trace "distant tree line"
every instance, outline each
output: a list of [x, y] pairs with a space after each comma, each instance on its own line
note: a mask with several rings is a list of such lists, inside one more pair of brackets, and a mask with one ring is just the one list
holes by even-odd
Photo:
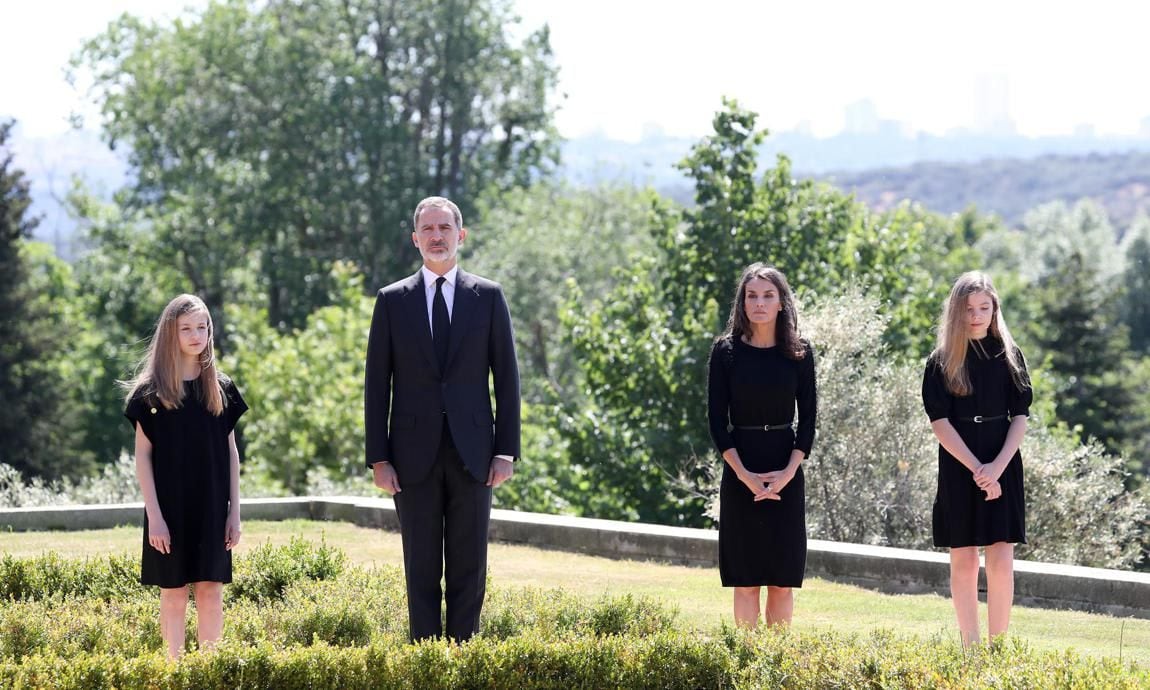
[[955, 213], [974, 207], [983, 213], [998, 215], [1008, 226], [1019, 227], [1028, 211], [1043, 204], [1059, 201], [1071, 204], [1084, 199], [1092, 200], [1105, 210], [1110, 219], [1123, 233], [1141, 215], [1150, 214], [1150, 152], [1132, 151], [1127, 153], [1076, 155], [1046, 155], [1025, 159], [998, 158], [975, 162], [922, 162], [903, 167], [889, 167], [856, 172], [834, 172], [819, 177], [856, 196], [861, 201], [878, 210], [890, 209], [905, 199], [912, 199], [938, 212]]

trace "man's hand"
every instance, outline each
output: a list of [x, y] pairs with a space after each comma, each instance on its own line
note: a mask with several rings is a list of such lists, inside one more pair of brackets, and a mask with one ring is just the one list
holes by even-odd
[[390, 463], [386, 461], [382, 461], [373, 464], [374, 485], [393, 496], [401, 490], [396, 472]]
[[492, 460], [486, 485], [493, 488], [497, 487], [514, 475], [514, 463], [498, 456], [492, 459]]

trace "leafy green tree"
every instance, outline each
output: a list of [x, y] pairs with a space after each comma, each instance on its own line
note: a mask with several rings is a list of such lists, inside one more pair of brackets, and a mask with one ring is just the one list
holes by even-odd
[[1098, 439], [1112, 452], [1117, 452], [1128, 437], [1131, 413], [1135, 400], [1126, 368], [1127, 336], [1125, 328], [1117, 318], [1114, 294], [1104, 289], [1096, 272], [1088, 267], [1082, 254], [1071, 251], [1061, 265], [1038, 283], [1043, 331], [1036, 338], [1049, 359], [1050, 370], [1061, 380], [1057, 396], [1057, 415], [1071, 426], [1080, 426], [1084, 435]]
[[1093, 201], [1085, 200], [1068, 207], [1064, 202], [1054, 202], [1037, 207], [1026, 214], [1023, 223], [1022, 262], [1018, 268], [1029, 281], [1036, 282], [1059, 270], [1072, 254], [1078, 253], [1082, 266], [1106, 282], [1122, 272], [1123, 258], [1117, 244], [1117, 234], [1104, 209]]
[[340, 288], [328, 299], [333, 303], [312, 313], [305, 328], [282, 334], [268, 325], [262, 308], [237, 306], [230, 308], [231, 350], [222, 360], [224, 371], [233, 377], [250, 407], [258, 412], [242, 422], [245, 444], [245, 478], [266, 486], [279, 485], [291, 493], [301, 493], [309, 486], [310, 474], [328, 472], [335, 476], [368, 478], [363, 462], [363, 405], [364, 349], [374, 301], [363, 295], [363, 279], [350, 264], [336, 264], [330, 283]]
[[993, 260], [992, 266], [1008, 317], [1033, 364], [1043, 363], [1050, 368], [1056, 388], [1057, 417], [1084, 435], [1100, 440], [1110, 453], [1123, 453], [1132, 472], [1132, 485], [1146, 474], [1146, 452], [1150, 445], [1150, 408], [1145, 403], [1149, 369], [1136, 358], [1147, 315], [1147, 267], [1150, 263], [1150, 230], [1144, 218], [1136, 220], [1120, 245], [1103, 209], [1086, 200], [1071, 207], [1061, 203], [1048, 204], [1029, 212], [1022, 232], [996, 230], [979, 244]]
[[[857, 285], [878, 299], [880, 310], [889, 317], [882, 339], [892, 356], [917, 363], [933, 349], [938, 314], [954, 280], [962, 273], [982, 266], [984, 259], [976, 247], [989, 222], [968, 211], [949, 219], [929, 211], [917, 204], [904, 202], [890, 211], [875, 215], [863, 212], [861, 218], [852, 228], [841, 260], [851, 278], [849, 283]], [[860, 316], [874, 325], [880, 321], [868, 313]], [[828, 295], [828, 288], [822, 288], [818, 294]]]
[[134, 179], [123, 204], [153, 228], [159, 249], [224, 321], [219, 307], [237, 293], [248, 254], [256, 251], [260, 291], [265, 294], [268, 321], [277, 328], [299, 327], [333, 290], [328, 270], [333, 260], [354, 260], [374, 288], [413, 268], [407, 233], [411, 211], [420, 197], [439, 192], [461, 201], [466, 215], [486, 192], [525, 184], [548, 171], [558, 152], [548, 98], [556, 79], [546, 27], [514, 44], [509, 27], [515, 19], [507, 0], [451, 1], [325, 0], [310, 2], [226, 0], [167, 27], [124, 16], [82, 50], [75, 63], [91, 73], [109, 142], [130, 148]]
[[584, 303], [604, 298], [615, 285], [615, 272], [656, 251], [647, 223], [648, 211], [657, 200], [653, 192], [625, 187], [603, 186], [581, 190], [561, 183], [542, 182], [528, 189], [516, 189], [482, 203], [479, 224], [474, 225], [461, 261], [468, 269], [503, 283], [515, 328], [525, 400], [551, 404], [557, 399], [575, 399], [581, 396], [571, 345], [559, 325], [560, 306], [570, 297], [568, 280], [578, 287]]
[[1123, 294], [1122, 299], [1122, 318], [1129, 331], [1131, 349], [1144, 355], [1150, 355], [1150, 217], [1143, 215], [1137, 219], [1128, 232], [1124, 241], [1125, 269], [1122, 279]]
[[52, 312], [52, 270], [61, 267], [42, 245], [28, 241], [38, 220], [29, 214], [31, 203], [29, 188], [22, 171], [14, 167], [8, 141], [13, 122], [0, 123], [0, 334], [0, 397], [4, 402], [4, 410], [0, 417], [0, 463], [10, 465], [25, 474], [54, 478], [67, 474], [80, 473], [91, 467], [90, 457], [80, 451], [71, 383], [60, 371], [61, 355], [69, 340], [76, 335]]

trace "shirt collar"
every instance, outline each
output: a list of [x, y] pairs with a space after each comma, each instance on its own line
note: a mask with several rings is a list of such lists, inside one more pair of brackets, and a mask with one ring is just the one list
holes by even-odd
[[[424, 265], [420, 267], [426, 289], [433, 289], [439, 276]], [[456, 281], [458, 270], [458, 265], [451, 268], [444, 276], [446, 279], [446, 283], [454, 287]]]

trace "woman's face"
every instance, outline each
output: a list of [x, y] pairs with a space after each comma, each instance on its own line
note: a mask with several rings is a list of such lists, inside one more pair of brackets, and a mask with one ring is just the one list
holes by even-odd
[[781, 299], [778, 289], [772, 281], [762, 278], [753, 278], [745, 284], [744, 308], [751, 324], [758, 325], [768, 325], [774, 323], [782, 306]]
[[990, 295], [985, 292], [975, 292], [968, 295], [966, 308], [968, 332], [968, 336], [972, 339], [980, 339], [986, 336], [994, 314], [993, 300]]

